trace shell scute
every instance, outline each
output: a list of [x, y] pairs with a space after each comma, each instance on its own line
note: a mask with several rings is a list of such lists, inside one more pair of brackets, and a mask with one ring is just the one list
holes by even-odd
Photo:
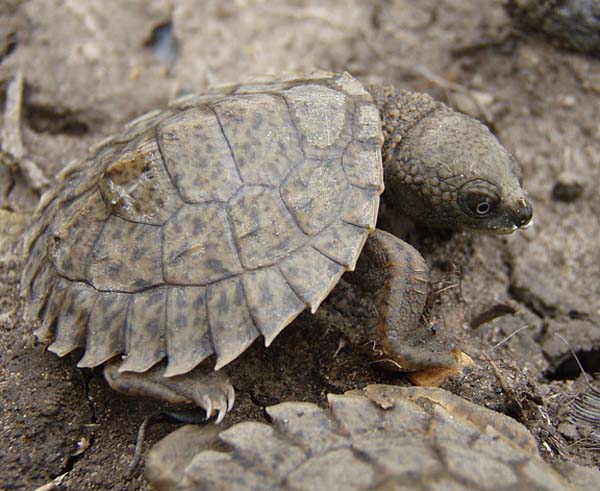
[[162, 225], [183, 204], [170, 180], [165, 168], [160, 150], [153, 134], [146, 135], [126, 147], [116, 161], [110, 164], [99, 182], [99, 187], [103, 197], [113, 214], [134, 222], [158, 225]]
[[364, 104], [358, 107], [355, 119], [354, 128], [354, 136], [359, 141], [372, 144], [379, 146], [383, 145], [383, 136], [378, 108], [372, 104]]
[[122, 293], [103, 292], [98, 294], [91, 311], [87, 327], [85, 353], [78, 363], [78, 367], [92, 368], [99, 365], [124, 352], [124, 336], [126, 319], [130, 294]]
[[124, 131], [115, 137], [113, 141], [128, 143], [155, 127], [157, 123], [172, 114], [171, 112], [158, 109], [155, 109], [144, 114], [127, 123], [124, 127]]
[[[24, 315], [25, 322], [31, 322], [40, 317], [40, 315], [46, 303], [47, 299], [50, 295], [55, 281], [57, 277], [56, 272], [50, 262], [43, 262], [31, 281], [31, 285], [26, 300]], [[39, 339], [46, 340], [46, 336], [38, 336]]]
[[93, 248], [87, 270], [87, 279], [97, 290], [108, 291], [137, 292], [152, 286], [163, 284], [161, 265], [161, 229], [155, 226], [131, 222], [124, 220], [113, 215], [106, 222]]
[[367, 144], [356, 141], [351, 143], [346, 149], [343, 155], [342, 160], [344, 171], [350, 183], [358, 187], [377, 190], [381, 193], [383, 190], [383, 171], [381, 163], [382, 159], [380, 146], [372, 144]]
[[319, 84], [301, 84], [291, 88], [283, 93], [288, 101], [302, 140], [305, 156], [311, 158], [330, 158], [342, 150], [352, 137], [352, 127], [351, 127], [353, 104], [352, 100], [341, 91]]
[[212, 340], [217, 358], [215, 366], [216, 371], [232, 361], [248, 347], [260, 335], [249, 312], [245, 297], [243, 285], [240, 276], [223, 282], [219, 282], [209, 286], [207, 290], [207, 298], [208, 320]]
[[247, 269], [254, 269], [272, 264], [300, 246], [306, 241], [306, 237], [298, 228], [281, 200], [277, 189], [254, 186], [247, 186], [238, 194], [234, 198], [229, 205], [229, 213], [242, 265]]
[[36, 335], [40, 337], [40, 339], [49, 339], [55, 335], [56, 329], [56, 323], [67, 289], [69, 281], [59, 276], [56, 279], [53, 284], [51, 292], [46, 301], [44, 309], [41, 316], [41, 327], [36, 331]]
[[163, 228], [163, 257], [164, 277], [167, 283], [187, 285], [203, 285], [227, 278], [243, 272], [232, 233], [225, 205], [220, 203], [209, 203], [200, 205], [184, 205]]
[[269, 94], [256, 94], [226, 98], [213, 106], [221, 124], [242, 179], [246, 184], [278, 186], [291, 168], [301, 162], [304, 157], [296, 129], [288, 111], [287, 105], [282, 96]]
[[[20, 293], [21, 297], [30, 298], [31, 289], [36, 276], [40, 270], [47, 262], [48, 236], [45, 226], [34, 231], [30, 229], [23, 238], [24, 242], [23, 247], [27, 260], [24, 265], [21, 277]], [[26, 304], [26, 313], [28, 306]]]
[[210, 335], [207, 316], [206, 297], [206, 287], [169, 287], [168, 292], [166, 326], [166, 341], [168, 357], [168, 363], [165, 376], [169, 377], [185, 373], [191, 370], [214, 352]]
[[310, 306], [312, 312], [314, 313], [339, 280], [345, 268], [326, 257], [308, 244], [282, 260], [280, 264], [281, 272], [295, 293], [303, 300], [305, 304]]
[[[284, 479], [287, 474], [299, 466], [306, 459], [306, 452], [299, 446], [294, 445], [284, 437], [276, 432], [273, 428], [266, 424], [252, 421], [248, 421], [220, 433], [219, 438], [237, 451], [253, 460], [268, 469], [273, 469], [280, 479]], [[263, 446], [257, 453], [254, 442], [261, 442]]]
[[278, 334], [301, 312], [306, 308], [305, 304], [293, 291], [277, 267], [274, 267], [247, 272], [243, 276], [244, 289], [250, 313], [255, 322], [257, 327], [265, 339], [265, 345], [269, 346]]
[[55, 341], [47, 348], [59, 356], [63, 356], [74, 350], [85, 346], [86, 329], [89, 318], [97, 293], [95, 289], [88, 285], [82, 282], [70, 282], [64, 296], [63, 302], [59, 312]]
[[87, 192], [96, 188], [106, 169], [109, 165], [118, 160], [124, 148], [124, 144], [114, 143], [101, 148], [90, 157], [82, 162], [75, 162], [69, 165], [59, 174], [58, 179], [60, 186], [57, 196], [61, 203], [67, 203]]
[[339, 216], [343, 200], [344, 192], [348, 185], [347, 180], [338, 160], [306, 160], [290, 173], [281, 187], [281, 195], [283, 199], [299, 227], [308, 235], [315, 235], [325, 228]]
[[48, 249], [53, 263], [58, 273], [74, 281], [87, 280], [86, 270], [94, 246], [110, 214], [110, 210], [106, 205], [98, 189], [85, 193], [63, 207], [60, 220], [55, 220], [48, 235], [49, 243]]
[[146, 371], [166, 356], [165, 336], [166, 312], [166, 302], [167, 288], [151, 288], [131, 296], [126, 322], [125, 339], [126, 350], [127, 354], [119, 368], [121, 372], [127, 371], [142, 372]]
[[342, 211], [341, 217], [343, 221], [352, 224], [372, 230], [375, 228], [379, 206], [379, 198], [380, 192], [377, 190], [367, 190], [350, 185], [345, 196], [345, 202]]
[[338, 222], [333, 224], [312, 240], [313, 247], [323, 254], [337, 263], [343, 265], [348, 270], [354, 270], [358, 256], [355, 251], [362, 250], [368, 236], [368, 230], [354, 225], [342, 222]]
[[27, 299], [26, 317], [45, 321], [37, 333], [59, 356], [84, 346], [85, 353], [78, 366], [93, 367], [122, 354], [121, 371], [145, 372], [166, 357], [168, 377], [185, 374], [214, 354], [217, 370], [235, 359], [261, 334], [267, 345], [307, 306], [314, 312], [346, 270], [353, 269], [370, 229], [374, 228], [382, 186], [381, 131], [378, 112], [363, 86], [349, 75], [317, 72], [218, 88], [203, 96], [190, 96], [174, 102], [167, 111], [149, 113], [127, 125], [124, 131], [96, 147], [91, 158], [70, 165], [58, 177], [59, 187], [43, 199], [37, 223], [29, 234], [24, 249], [29, 256], [23, 272], [22, 293]]
[[191, 108], [176, 114], [160, 123], [157, 129], [158, 142], [167, 170], [184, 201], [188, 203], [201, 203], [212, 200], [227, 201], [241, 185], [241, 180], [228, 144], [220, 124], [212, 110], [205, 106]]

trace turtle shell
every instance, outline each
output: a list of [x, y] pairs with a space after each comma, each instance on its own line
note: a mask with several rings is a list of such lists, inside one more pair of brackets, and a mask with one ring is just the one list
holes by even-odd
[[261, 334], [268, 345], [305, 307], [315, 311], [346, 270], [352, 270], [370, 231], [375, 225], [383, 184], [381, 154], [382, 134], [378, 111], [367, 91], [348, 74], [319, 73], [214, 89], [210, 94], [177, 99], [168, 110], [149, 113], [128, 124], [123, 132], [98, 145], [87, 160], [68, 166], [58, 178], [58, 186], [42, 198], [37, 219], [25, 239], [26, 262], [22, 279], [22, 294], [26, 299], [26, 320], [42, 320], [36, 334], [60, 357], [77, 348], [85, 349], [79, 367], [95, 367], [120, 354], [125, 358], [120, 370], [142, 372], [167, 357], [166, 377], [186, 373], [213, 354], [217, 370], [236, 358]]

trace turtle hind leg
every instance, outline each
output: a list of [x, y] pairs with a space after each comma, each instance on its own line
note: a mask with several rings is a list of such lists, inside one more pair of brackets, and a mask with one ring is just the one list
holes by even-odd
[[216, 415], [216, 424], [220, 423], [226, 414], [233, 406], [235, 399], [234, 389], [226, 375], [221, 371], [215, 371], [205, 363], [185, 374], [171, 377], [164, 376], [166, 366], [164, 362], [157, 365], [144, 373], [118, 371], [122, 361], [114, 361], [107, 364], [104, 369], [104, 376], [111, 388], [127, 395], [150, 397], [175, 404], [182, 403], [193, 404], [205, 410], [207, 418]]
[[380, 295], [378, 328], [380, 343], [387, 358], [397, 370], [410, 372], [439, 368], [455, 370], [459, 369], [457, 359], [448, 343], [422, 322], [422, 317], [428, 293], [428, 271], [424, 259], [416, 249], [391, 234], [377, 229], [369, 238], [357, 265], [357, 271], [348, 279], [353, 283], [364, 282], [363, 286], [378, 291]]

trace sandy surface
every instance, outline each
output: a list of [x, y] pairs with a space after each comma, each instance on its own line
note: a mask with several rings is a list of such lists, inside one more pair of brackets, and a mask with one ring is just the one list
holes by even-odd
[[[22, 130], [27, 159], [37, 162], [50, 180], [66, 164], [128, 120], [185, 92], [200, 92], [210, 84], [242, 80], [253, 74], [314, 69], [347, 70], [365, 82], [380, 82], [423, 91], [485, 121], [524, 166], [524, 184], [535, 207], [535, 227], [506, 238], [411, 229], [406, 237], [422, 251], [431, 268], [433, 281], [428, 321], [447, 332], [477, 364], [445, 387], [466, 398], [515, 417], [532, 431], [544, 457], [599, 466], [599, 455], [587, 447], [585, 430], [566, 421], [573, 397], [586, 388], [566, 340], [590, 373], [600, 371], [600, 196], [597, 188], [600, 181], [600, 61], [553, 47], [540, 37], [511, 36], [511, 25], [499, 1], [453, 0], [311, 1], [268, 2], [259, 0], [149, 1], [10, 0], [0, 6], [0, 103], [10, 81], [20, 69], [25, 79]], [[31, 326], [23, 324], [17, 290], [21, 262], [16, 241], [38, 197], [13, 163], [1, 163], [0, 168], [0, 409], [0, 489], [34, 489], [63, 474], [63, 489], [123, 490], [146, 489], [140, 473], [127, 477], [137, 427], [145, 417], [162, 407], [156, 402], [126, 398], [107, 389], [100, 371], [74, 369], [75, 356], [60, 360], [34, 343]], [[291, 399], [323, 402], [327, 392], [340, 392], [372, 382], [407, 383], [371, 363], [368, 329], [376, 323], [372, 299], [342, 283], [315, 316], [304, 315], [266, 350], [258, 344], [228, 368], [239, 397], [230, 421], [264, 417], [264, 406]], [[154, 33], [161, 26], [170, 26], [177, 43], [156, 45]], [[163, 424], [149, 430], [148, 445], [168, 433], [174, 426]], [[383, 221], [390, 229], [398, 226], [389, 215]]]

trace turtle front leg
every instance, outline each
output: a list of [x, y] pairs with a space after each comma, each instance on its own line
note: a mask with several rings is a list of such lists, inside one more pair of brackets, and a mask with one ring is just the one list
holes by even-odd
[[379, 308], [379, 341], [386, 356], [399, 371], [413, 372], [435, 368], [458, 369], [457, 359], [449, 345], [422, 322], [422, 316], [428, 293], [428, 269], [423, 257], [413, 247], [387, 232], [376, 230], [369, 238], [358, 262], [356, 272], [348, 279], [353, 283], [361, 282], [368, 288], [379, 290], [381, 297]]
[[164, 377], [166, 363], [160, 363], [144, 373], [130, 372], [119, 372], [121, 361], [114, 361], [105, 365], [104, 376], [111, 388], [127, 395], [150, 397], [175, 404], [182, 403], [193, 404], [202, 408], [206, 411], [207, 419], [217, 413], [216, 424], [220, 423], [226, 414], [233, 406], [235, 399], [234, 389], [226, 375], [221, 371], [215, 371], [204, 363], [188, 373], [172, 377]]

